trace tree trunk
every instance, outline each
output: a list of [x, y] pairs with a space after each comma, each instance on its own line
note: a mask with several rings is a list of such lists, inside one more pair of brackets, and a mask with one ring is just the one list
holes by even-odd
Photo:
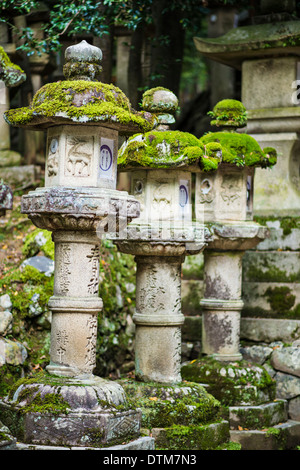
[[129, 59], [128, 72], [128, 93], [130, 101], [133, 107], [137, 108], [139, 103], [140, 103], [143, 92], [143, 88], [142, 63], [142, 53], [144, 38], [144, 27], [145, 25], [141, 22], [133, 32], [131, 38], [130, 55]]
[[179, 8], [169, 11], [164, 11], [169, 5], [168, 0], [154, 0], [152, 9], [155, 32], [152, 47], [152, 62], [151, 67], [150, 86], [163, 86], [169, 89], [178, 96], [184, 47], [185, 32], [180, 22], [182, 14]]

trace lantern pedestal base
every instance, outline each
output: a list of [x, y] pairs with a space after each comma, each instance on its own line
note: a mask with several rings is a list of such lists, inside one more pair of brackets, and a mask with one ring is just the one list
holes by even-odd
[[10, 430], [12, 434], [20, 442], [25, 444], [40, 445], [102, 448], [129, 442], [140, 437], [141, 410], [131, 409], [127, 402], [123, 388], [119, 384], [93, 376], [82, 378], [69, 378], [52, 377], [47, 374], [41, 374], [41, 376], [24, 381], [0, 403], [0, 419]]

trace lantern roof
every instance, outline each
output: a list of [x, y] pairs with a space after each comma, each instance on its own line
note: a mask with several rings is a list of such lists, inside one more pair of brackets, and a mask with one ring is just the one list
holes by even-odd
[[65, 54], [66, 62], [64, 66], [64, 73], [66, 80], [46, 84], [36, 93], [31, 104], [27, 107], [9, 110], [5, 114], [5, 119], [11, 126], [22, 127], [31, 130], [43, 130], [53, 126], [65, 124], [78, 124], [101, 125], [118, 130], [122, 134], [132, 134], [140, 131], [145, 132], [153, 128], [156, 121], [155, 115], [148, 112], [139, 112], [133, 109], [129, 100], [122, 90], [112, 84], [108, 84], [98, 81], [102, 68], [100, 64], [102, 57], [102, 53], [100, 49], [89, 44], [85, 41], [81, 41], [78, 45], [67, 47]]

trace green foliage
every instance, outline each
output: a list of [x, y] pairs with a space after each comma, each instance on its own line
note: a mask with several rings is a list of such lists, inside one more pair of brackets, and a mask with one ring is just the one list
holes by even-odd
[[99, 314], [98, 329], [97, 352], [97, 364], [95, 373], [101, 376], [106, 376], [120, 368], [126, 362], [133, 360], [133, 334], [130, 326], [132, 321], [131, 318], [134, 312], [135, 300], [135, 282], [136, 266], [133, 256], [120, 253], [110, 240], [103, 240], [101, 247], [100, 260], [100, 277], [99, 294], [103, 301], [103, 311]]
[[[97, 367], [95, 373], [101, 376], [105, 376], [119, 368], [125, 363], [131, 363], [133, 359], [133, 324], [131, 318], [134, 310], [135, 300], [135, 277], [136, 267], [133, 256], [120, 253], [110, 240], [104, 240], [101, 246], [100, 265], [100, 276], [99, 295], [103, 300], [104, 307], [98, 318]], [[49, 298], [53, 295], [54, 275], [48, 276], [29, 265], [23, 268], [18, 265], [7, 269], [0, 280], [0, 291], [9, 295], [12, 301], [13, 325], [13, 338], [25, 343], [29, 354], [28, 362], [32, 367], [39, 366], [45, 366], [49, 361], [49, 352], [50, 326], [49, 322], [43, 321], [43, 316], [47, 316]], [[46, 230], [37, 229], [32, 231], [25, 237], [22, 251], [25, 258], [39, 254], [43, 254], [54, 260], [54, 244], [51, 238], [51, 233]], [[40, 247], [36, 242], [36, 236], [46, 241]], [[34, 310], [34, 316], [30, 310], [31, 305]]]
[[30, 316], [30, 305], [33, 305], [33, 297], [36, 293], [38, 297], [38, 306], [40, 314], [46, 311], [49, 298], [53, 293], [53, 276], [49, 277], [39, 271], [35, 268], [29, 265], [24, 267], [24, 269], [12, 269], [5, 274], [0, 280], [0, 286], [3, 292], [7, 293], [10, 297], [13, 305], [13, 313], [16, 319]]
[[[36, 0], [2, 0], [0, 11], [0, 21], [4, 22], [9, 25], [22, 41], [18, 48], [31, 55], [35, 52], [39, 54], [52, 52], [61, 48], [61, 36], [66, 35], [70, 37], [77, 34], [90, 33], [98, 38], [109, 33], [109, 29], [112, 24], [118, 24], [134, 30], [141, 24], [153, 24], [153, 10], [155, 6], [153, 0], [97, 0], [72, 0], [62, 0], [58, 3], [51, 0], [40, 1]], [[196, 28], [206, 9], [196, 0], [190, 0], [182, 4], [180, 0], [175, 0], [165, 4], [162, 14], [166, 15], [176, 8], [182, 11], [182, 24], [185, 29]], [[41, 39], [37, 39], [30, 27], [18, 28], [14, 26], [12, 17], [34, 12], [38, 10], [48, 11], [48, 19], [41, 28], [45, 36]], [[160, 37], [159, 40], [169, 41], [167, 32], [164, 38]]]
[[45, 256], [50, 258], [50, 259], [54, 260], [54, 244], [52, 240], [52, 233], [47, 230], [37, 229], [27, 235], [24, 241], [22, 248], [22, 253], [26, 258], [34, 256], [38, 254], [38, 252], [42, 252]]

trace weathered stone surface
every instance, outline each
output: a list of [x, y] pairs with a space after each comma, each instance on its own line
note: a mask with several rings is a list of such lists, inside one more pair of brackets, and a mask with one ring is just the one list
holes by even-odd
[[271, 364], [275, 369], [300, 378], [300, 347], [294, 346], [289, 346], [291, 347], [286, 347], [275, 349], [271, 357]]
[[7, 364], [18, 365], [23, 364], [27, 357], [27, 351], [25, 347], [20, 343], [16, 341], [13, 341], [7, 338], [0, 338], [0, 366]]
[[299, 396], [289, 400], [289, 415], [290, 419], [300, 422], [300, 396]]
[[289, 21], [289, 28], [282, 28], [282, 22], [273, 21], [270, 22], [233, 28], [225, 34], [217, 38], [195, 38], [195, 42], [197, 50], [206, 56], [213, 60], [219, 61], [232, 67], [240, 68], [243, 61], [247, 59], [256, 59], [261, 56], [269, 58], [274, 56], [274, 53], [278, 53], [278, 47], [280, 46], [281, 55], [289, 55], [297, 51], [299, 47], [296, 43], [286, 47], [287, 38], [298, 34], [298, 21]]
[[91, 376], [81, 380], [77, 379], [69, 380], [65, 378], [61, 379], [46, 376], [38, 381], [33, 379], [28, 383], [21, 383], [14, 393], [12, 399], [8, 396], [1, 402], [0, 411], [1, 419], [4, 424], [14, 423], [12, 432], [22, 442], [42, 445], [95, 446], [100, 446], [120, 440], [127, 440], [139, 436], [141, 417], [140, 411], [130, 409], [126, 402], [124, 391], [118, 383]]
[[270, 357], [273, 351], [273, 348], [266, 346], [258, 345], [254, 345], [250, 347], [244, 346], [246, 347], [241, 347], [240, 351], [241, 351], [244, 360], [249, 360], [256, 363], [260, 364], [264, 364], [266, 360]]
[[257, 342], [263, 342], [270, 343], [279, 340], [288, 343], [300, 337], [300, 320], [290, 320], [258, 318], [241, 318], [241, 338], [251, 340]]
[[243, 258], [243, 281], [254, 282], [300, 282], [300, 272], [299, 268], [300, 260], [300, 252], [294, 252], [266, 251], [258, 250], [256, 251], [250, 251], [246, 252]]
[[276, 384], [276, 398], [289, 399], [294, 398], [300, 395], [300, 378], [287, 374], [281, 372], [277, 372], [275, 376]]
[[300, 228], [291, 228], [290, 233], [284, 235], [284, 229], [280, 227], [280, 220], [277, 221], [267, 221], [266, 223], [269, 232], [269, 236], [258, 245], [256, 249], [259, 251], [270, 251], [274, 250], [285, 251], [300, 251]]
[[290, 315], [297, 313], [297, 307], [300, 303], [300, 283], [296, 282], [287, 283], [277, 282], [273, 283], [265, 282], [243, 282], [243, 298], [244, 302], [243, 315], [248, 317], [253, 316], [262, 316], [284, 318]]
[[183, 364], [181, 370], [183, 379], [208, 385], [207, 390], [222, 403], [229, 406], [246, 405], [258, 405], [266, 402], [271, 401], [275, 398], [275, 383], [263, 366], [256, 364], [251, 364], [247, 361], [233, 362], [229, 363], [221, 362], [209, 357], [202, 357], [202, 358]]
[[0, 336], [5, 336], [12, 331], [12, 327], [13, 319], [12, 313], [8, 310], [3, 310], [5, 311], [0, 311]]
[[165, 448], [172, 450], [213, 450], [222, 444], [228, 442], [229, 438], [229, 426], [228, 421], [223, 420], [222, 422], [204, 425], [185, 427], [181, 429], [163, 428], [152, 428], [152, 435], [155, 439], [156, 447]]
[[12, 306], [12, 303], [9, 295], [7, 294], [5, 294], [0, 296], [0, 310], [10, 310]]
[[229, 407], [229, 415], [230, 429], [237, 429], [240, 427], [248, 429], [262, 429], [287, 421], [288, 417], [287, 408], [287, 403], [284, 399], [272, 402], [263, 404], [256, 406], [241, 406]]
[[[112, 442], [121, 441], [139, 436], [140, 413], [138, 411], [110, 412], [102, 411], [104, 412], [88, 413], [82, 410], [78, 412], [71, 412], [67, 415], [53, 415], [50, 413], [27, 413], [24, 419], [24, 434], [19, 429], [18, 439], [28, 443], [46, 445], [50, 443], [55, 446], [59, 445], [78, 446], [100, 446], [106, 445]], [[68, 431], [66, 434], [66, 427]]]
[[18, 186], [25, 184], [31, 185], [30, 183], [34, 184], [40, 174], [40, 167], [35, 165], [24, 165], [22, 166], [17, 166], [5, 167], [1, 168], [1, 176], [3, 180], [10, 184]]
[[7, 167], [16, 166], [20, 165], [21, 161], [21, 156], [18, 152], [10, 150], [0, 150], [0, 167]]
[[54, 272], [54, 261], [49, 258], [45, 256], [35, 256], [25, 260], [21, 265], [21, 269], [25, 267], [26, 266], [31, 266], [35, 268], [39, 271], [43, 273], [47, 276], [51, 276]]
[[99, 451], [121, 450], [119, 451], [128, 450], [155, 450], [155, 443], [154, 438], [150, 437], [141, 437], [126, 443], [120, 445], [104, 447], [83, 447], [85, 446], [77, 447], [73, 447], [66, 446], [62, 447], [58, 446], [38, 445], [19, 443], [15, 445], [16, 450], [36, 450], [40, 451], [44, 450], [48, 451], [55, 450], [94, 450]]
[[8, 427], [4, 426], [0, 420], [0, 451], [3, 450], [16, 450], [17, 446], [16, 445], [17, 441], [15, 437], [13, 437]]
[[230, 431], [230, 439], [234, 442], [240, 443], [242, 450], [284, 450], [295, 449], [299, 445], [300, 433], [300, 423], [296, 421], [289, 421], [285, 423], [276, 425], [266, 430], [260, 430], [240, 431], [234, 430]]
[[50, 230], [50, 231], [64, 229], [83, 231], [97, 231], [98, 236], [102, 237], [105, 232], [109, 231], [113, 233], [124, 228], [128, 222], [139, 216], [139, 204], [133, 197], [122, 191], [112, 190], [108, 192], [105, 188], [72, 188], [55, 187], [53, 188], [40, 188], [23, 196], [21, 204], [21, 212], [27, 213], [36, 226]]

